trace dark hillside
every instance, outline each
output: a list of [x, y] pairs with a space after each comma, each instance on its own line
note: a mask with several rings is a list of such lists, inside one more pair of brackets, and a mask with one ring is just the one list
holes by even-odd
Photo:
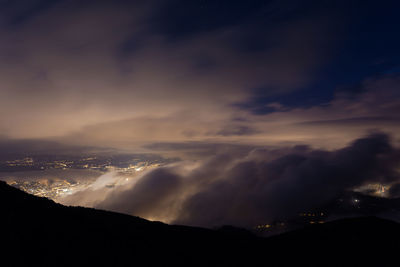
[[34, 265], [61, 266], [93, 265], [124, 266], [146, 266], [150, 265], [165, 266], [288, 266], [397, 266], [394, 251], [400, 247], [400, 228], [398, 223], [370, 217], [341, 220], [320, 225], [315, 225], [266, 239], [256, 237], [242, 230], [227, 226], [218, 231], [192, 227], [168, 225], [158, 222], [151, 222], [137, 217], [93, 209], [77, 207], [66, 207], [44, 198], [35, 197], [0, 182], [0, 204], [3, 251], [2, 260], [12, 262], [12, 266], [30, 266]]

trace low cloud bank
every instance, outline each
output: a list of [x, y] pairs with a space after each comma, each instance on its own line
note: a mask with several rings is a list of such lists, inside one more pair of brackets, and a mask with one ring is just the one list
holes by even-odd
[[246, 153], [226, 150], [201, 161], [179, 163], [163, 167], [144, 173], [140, 176], [112, 188], [98, 187], [79, 192], [69, 197], [69, 204], [81, 204], [83, 199], [89, 200], [90, 205], [99, 208], [131, 214], [154, 220], [160, 220], [173, 223], [211, 227], [226, 224], [242, 226], [252, 226], [258, 223], [292, 216], [302, 211], [318, 207], [338, 196], [342, 192], [367, 183], [396, 184], [400, 182], [400, 151], [392, 145], [388, 134], [377, 133], [354, 141], [346, 147], [333, 151], [315, 150], [305, 146], [276, 149], [251, 149]]

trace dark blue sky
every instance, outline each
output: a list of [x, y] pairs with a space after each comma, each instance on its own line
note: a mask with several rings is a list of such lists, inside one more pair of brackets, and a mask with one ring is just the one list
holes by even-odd
[[399, 32], [400, 18], [398, 14], [400, 6], [399, 1], [332, 1], [283, 1], [283, 5], [277, 6], [271, 1], [172, 1], [174, 4], [167, 4], [161, 11], [157, 26], [159, 30], [173, 40], [181, 38], [188, 38], [194, 34], [205, 31], [211, 31], [231, 25], [239, 25], [244, 27], [243, 39], [234, 44], [247, 53], [268, 49], [271, 41], [261, 36], [275, 25], [300, 18], [309, 18], [317, 20], [324, 16], [327, 28], [335, 32], [334, 38], [330, 40], [327, 58], [317, 71], [316, 77], [308, 84], [291, 93], [268, 96], [270, 90], [268, 86], [257, 88], [248, 88], [254, 91], [254, 99], [248, 102], [238, 104], [244, 108], [249, 108], [259, 115], [272, 110], [264, 105], [269, 102], [278, 102], [292, 107], [303, 106], [310, 106], [331, 101], [336, 91], [349, 91], [354, 94], [360, 91], [359, 83], [365, 79], [400, 72], [400, 36]]
[[398, 14], [400, 7], [399, 1], [283, 1], [278, 4], [274, 1], [198, 0], [200, 1], [169, 1], [161, 6], [159, 12], [155, 15], [154, 29], [168, 36], [172, 42], [177, 39], [186, 38], [202, 32], [213, 31], [230, 26], [242, 26], [244, 32], [242, 38], [232, 45], [236, 46], [244, 52], [249, 53], [262, 50], [267, 50], [274, 40], [269, 40], [262, 35], [275, 25], [302, 18], [315, 19], [317, 24], [321, 17], [327, 18], [324, 22], [326, 27], [335, 32], [335, 36], [330, 41], [329, 53], [326, 60], [318, 70], [318, 76], [306, 86], [291, 94], [272, 97], [263, 97], [263, 88], [248, 88], [255, 91], [255, 100], [242, 106], [254, 107], [259, 112], [258, 105], [263, 105], [265, 101], [278, 101], [291, 106], [313, 105], [331, 100], [336, 90], [357, 90], [359, 83], [366, 78], [400, 72], [400, 36], [399, 32], [400, 18]]

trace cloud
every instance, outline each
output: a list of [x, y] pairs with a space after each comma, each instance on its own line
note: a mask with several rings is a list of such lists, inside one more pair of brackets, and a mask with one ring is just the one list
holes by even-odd
[[[203, 132], [217, 133], [235, 113], [230, 104], [246, 100], [251, 94], [250, 89], [268, 84], [280, 91], [292, 91], [309, 83], [326, 52], [322, 44], [327, 42], [319, 36], [331, 34], [326, 23], [314, 23], [321, 20], [319, 16], [299, 17], [278, 20], [266, 27], [256, 27], [258, 23], [267, 24], [263, 16], [252, 16], [261, 13], [260, 9], [253, 7], [245, 12], [237, 4], [223, 3], [231, 8], [227, 14], [247, 14], [243, 17], [232, 16], [228, 23], [212, 22], [209, 27], [197, 30], [197, 26], [188, 24], [190, 34], [182, 38], [171, 38], [170, 25], [176, 30], [175, 15], [164, 19], [171, 9], [190, 18], [201, 17], [206, 22], [208, 13], [218, 20], [220, 7], [210, 3], [211, 8], [199, 13], [197, 7], [190, 12], [174, 8], [175, 3], [160, 1], [102, 1], [79, 3], [61, 0], [53, 3], [46, 1], [24, 1], [24, 4], [8, 3], [1, 12], [5, 16], [0, 22], [0, 33], [3, 40], [0, 45], [0, 80], [0, 122], [3, 133], [13, 138], [43, 138], [58, 137], [88, 131], [95, 125], [125, 121], [140, 121], [144, 118], [155, 123], [164, 119], [170, 122], [172, 128], [176, 128], [176, 121], [185, 120], [185, 113], [198, 114], [193, 117], [189, 128], [199, 121], [213, 126]], [[243, 34], [249, 30], [269, 42], [263, 49], [247, 50], [232, 45], [248, 39]], [[263, 10], [278, 5], [274, 2], [261, 4]], [[135, 124], [133, 132], [141, 132], [142, 124]], [[241, 134], [251, 126], [240, 126], [242, 130], [232, 132]], [[159, 21], [165, 21], [165, 26], [169, 25], [167, 30], [160, 27]], [[182, 129], [182, 133], [198, 132]], [[185, 26], [179, 22], [179, 29]], [[185, 4], [193, 7], [198, 4]], [[178, 6], [185, 3], [177, 2]], [[275, 14], [272, 9], [270, 16]]]
[[250, 149], [243, 153], [235, 153], [234, 149], [197, 161], [185, 161], [157, 169], [144, 174], [133, 183], [111, 189], [104, 199], [100, 192], [91, 191], [94, 198], [102, 197], [101, 201], [95, 201], [95, 207], [137, 215], [142, 217], [174, 223], [205, 226], [209, 227], [227, 224], [250, 226], [268, 221], [290, 217], [304, 211], [319, 207], [332, 200], [343, 192], [367, 183], [378, 183], [389, 184], [398, 183], [400, 178], [398, 167], [400, 163], [400, 151], [392, 145], [388, 136], [380, 132], [357, 140], [343, 148], [331, 151], [313, 149], [306, 146], [298, 146], [275, 149], [267, 148]]
[[243, 155], [247, 153], [252, 149], [254, 149], [254, 146], [249, 145], [226, 143], [198, 142], [180, 142], [174, 143], [162, 142], [157, 143], [152, 143], [144, 147], [154, 153], [169, 154], [175, 154], [185, 159], [203, 159], [212, 155], [216, 155], [228, 153], [232, 153], [235, 155]]
[[248, 126], [238, 125], [231, 125], [226, 127], [225, 127], [218, 132], [217, 131], [217, 135], [226, 136], [241, 136], [252, 135], [257, 133], [257, 130], [254, 129]]
[[171, 148], [175, 147], [177, 152], [192, 149], [197, 151], [202, 150], [209, 144], [216, 146], [221, 146], [229, 144], [240, 146], [264, 146], [309, 145], [317, 148], [330, 149], [336, 149], [368, 132], [379, 130], [389, 133], [395, 138], [395, 143], [399, 137], [399, 113], [400, 107], [399, 98], [399, 75], [385, 75], [368, 79], [362, 82], [358, 93], [351, 93], [338, 91], [335, 97], [329, 102], [308, 107], [294, 107], [272, 104], [280, 107], [267, 114], [255, 114], [241, 107], [232, 107], [215, 110], [206, 107], [156, 116], [152, 114], [127, 119], [88, 125], [75, 132], [57, 139], [60, 142], [91, 146], [106, 144], [112, 147], [153, 152], [167, 151], [172, 152]]
[[[309, 107], [291, 107], [277, 101], [257, 103], [268, 109], [269, 113], [255, 114], [252, 100], [259, 99], [256, 88], [264, 88], [261, 96], [283, 95], [310, 86], [318, 75], [317, 70], [329, 60], [339, 24], [330, 19], [338, 14], [312, 4], [301, 5], [283, 1], [262, 1], [244, 9], [241, 3], [207, 2], [205, 9], [197, 8], [197, 2], [189, 3], [178, 1], [102, 1], [79, 3], [61, 0], [53, 2], [37, 1], [11, 2], [3, 6], [3, 18], [0, 22], [0, 33], [3, 40], [0, 45], [0, 133], [12, 139], [43, 139], [69, 144], [95, 147], [102, 146], [143, 151], [155, 143], [194, 143], [256, 145], [284, 145], [288, 143], [304, 144], [332, 149], [338, 147], [372, 129], [380, 129], [394, 135], [398, 132], [398, 75], [392, 74], [362, 81], [358, 94], [339, 93], [330, 102]], [[221, 11], [227, 10], [227, 20], [220, 20]], [[182, 26], [181, 20], [187, 20], [189, 24]]]

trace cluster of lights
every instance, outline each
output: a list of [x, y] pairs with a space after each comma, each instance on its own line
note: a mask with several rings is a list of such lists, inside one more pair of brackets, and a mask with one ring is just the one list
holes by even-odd
[[311, 221], [308, 223], [313, 224], [322, 224], [326, 222], [322, 221]]
[[322, 212], [318, 213], [300, 213], [299, 216], [306, 217], [311, 217], [324, 216], [324, 213]]
[[262, 224], [258, 225], [255, 227], [253, 227], [257, 230], [265, 230], [278, 227], [284, 227], [285, 225], [285, 223], [283, 222], [278, 222], [280, 223], [270, 224]]

